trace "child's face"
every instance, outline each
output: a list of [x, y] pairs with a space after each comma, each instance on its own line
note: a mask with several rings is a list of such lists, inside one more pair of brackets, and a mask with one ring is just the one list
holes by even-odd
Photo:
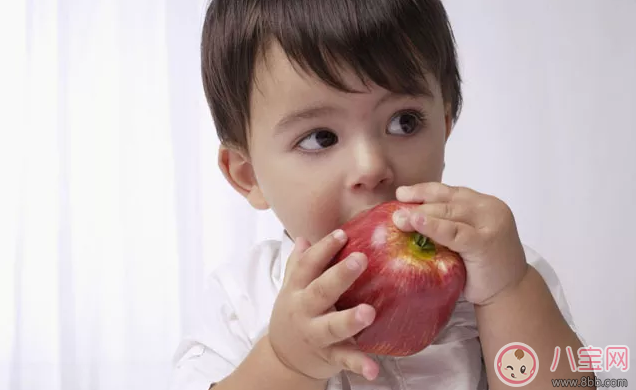
[[[428, 79], [432, 97], [388, 96], [387, 91], [376, 86], [369, 90], [352, 74], [344, 74], [344, 79], [351, 88], [366, 91], [358, 94], [342, 92], [326, 85], [317, 78], [295, 69], [278, 46], [273, 46], [267, 54], [267, 60], [257, 67], [251, 105], [250, 138], [250, 160], [256, 182], [257, 191], [253, 191], [250, 201], [271, 207], [292, 237], [302, 236], [314, 243], [360, 212], [384, 201], [395, 199], [395, 191], [398, 186], [430, 181], [440, 181], [443, 169], [445, 144], [451, 128], [451, 121], [442, 99], [440, 87], [433, 78]], [[309, 109], [315, 109], [303, 115], [293, 115]], [[418, 111], [424, 116], [419, 124]]]

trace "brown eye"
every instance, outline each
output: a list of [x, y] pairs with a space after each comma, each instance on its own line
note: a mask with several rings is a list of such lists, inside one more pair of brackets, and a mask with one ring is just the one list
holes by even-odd
[[401, 135], [409, 135], [416, 132], [420, 127], [423, 121], [421, 113], [411, 112], [407, 112], [405, 113], [401, 113], [393, 117], [390, 122], [387, 130], [390, 134]]
[[337, 143], [338, 139], [337, 135], [330, 131], [326, 130], [320, 130], [314, 132], [310, 134], [301, 141], [298, 146], [306, 150], [317, 150], [329, 147]]

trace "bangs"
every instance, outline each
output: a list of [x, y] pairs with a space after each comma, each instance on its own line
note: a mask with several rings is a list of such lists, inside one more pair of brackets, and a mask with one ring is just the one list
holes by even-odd
[[397, 94], [418, 95], [432, 95], [426, 76], [431, 74], [440, 85], [444, 102], [450, 105], [452, 120], [457, 121], [462, 99], [454, 36], [441, 0], [212, 0], [207, 12], [202, 32], [201, 55], [201, 67], [204, 90], [221, 142], [244, 149], [247, 147], [247, 130], [250, 117], [250, 98], [254, 85], [254, 73], [258, 56], [265, 56], [271, 42], [277, 41], [294, 66], [298, 66], [306, 73], [315, 75], [325, 83], [339, 90], [355, 93], [342, 79], [343, 70], [352, 71], [367, 88], [372, 83]]
[[[409, 0], [321, 0], [297, 0], [293, 2], [277, 1], [261, 2], [262, 8], [258, 14], [257, 28], [261, 53], [266, 52], [264, 45], [272, 39], [276, 39], [291, 61], [299, 65], [305, 72], [314, 74], [330, 86], [346, 92], [358, 92], [346, 85], [340, 75], [342, 69], [351, 69], [367, 87], [370, 81], [394, 93], [414, 95], [432, 95], [425, 77], [428, 72], [441, 81], [450, 64], [443, 60], [453, 56], [454, 46], [446, 47], [438, 42], [446, 40], [432, 35], [448, 33], [448, 26], [443, 24], [446, 18], [426, 17], [446, 13], [440, 3]], [[442, 91], [446, 98], [452, 91]]]

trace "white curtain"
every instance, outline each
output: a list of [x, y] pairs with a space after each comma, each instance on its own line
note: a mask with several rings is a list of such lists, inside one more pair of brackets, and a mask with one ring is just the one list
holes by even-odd
[[[280, 226], [270, 212], [255, 212], [226, 184], [215, 164], [218, 143], [201, 87], [198, 49], [206, 0], [10, 0], [0, 6], [0, 390], [126, 390], [167, 388], [172, 354], [188, 325], [206, 274], [221, 262], [240, 256], [257, 240], [280, 237]], [[636, 51], [633, 43], [636, 2], [616, 0], [611, 7], [600, 1], [476, 2], [448, 0], [449, 11], [456, 29], [466, 82], [466, 108], [448, 149], [447, 181], [496, 194], [513, 205], [525, 241], [547, 256], [561, 277], [579, 327], [592, 345], [627, 344], [636, 349], [633, 331], [636, 322], [633, 256], [625, 248], [634, 238], [636, 161], [633, 152], [636, 130]]]
[[217, 140], [203, 96], [198, 68], [200, 28], [206, 3], [202, 1], [110, 0], [91, 1], [71, 0], [10, 1], [3, 4], [0, 14], [2, 59], [0, 168], [2, 188], [0, 198], [0, 390], [166, 389], [172, 355], [190, 317], [205, 274], [217, 263], [216, 259], [241, 254], [230, 238], [242, 235], [248, 247], [259, 235], [259, 220], [235, 194], [223, 184], [215, 164]]

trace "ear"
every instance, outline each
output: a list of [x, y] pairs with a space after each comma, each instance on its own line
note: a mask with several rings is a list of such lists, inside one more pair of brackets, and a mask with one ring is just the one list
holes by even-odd
[[446, 140], [447, 142], [452, 132], [453, 124], [452, 111], [452, 107], [450, 103], [445, 104], [445, 120], [446, 132], [445, 130], [446, 136]]
[[250, 160], [246, 153], [237, 149], [221, 145], [218, 152], [218, 165], [224, 176], [234, 189], [247, 199], [250, 204], [255, 208], [261, 210], [267, 210], [269, 206], [259, 186]]

